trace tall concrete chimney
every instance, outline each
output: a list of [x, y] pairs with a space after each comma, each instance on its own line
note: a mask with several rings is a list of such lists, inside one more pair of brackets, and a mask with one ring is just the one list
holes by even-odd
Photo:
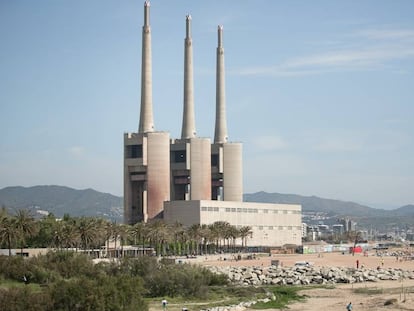
[[183, 139], [194, 138], [196, 135], [195, 121], [194, 112], [194, 101], [193, 78], [193, 52], [192, 48], [191, 27], [191, 16], [187, 14], [186, 19], [186, 32], [185, 43], [184, 66], [184, 99], [183, 116], [182, 131], [181, 138]]
[[218, 28], [218, 43], [217, 52], [216, 75], [216, 113], [215, 128], [214, 143], [226, 143], [228, 140], [227, 127], [226, 118], [225, 95], [225, 79], [224, 56], [224, 49], [222, 43], [223, 26], [219, 25]]
[[151, 43], [150, 13], [150, 5], [149, 1], [145, 1], [144, 6], [144, 25], [142, 31], [142, 55], [141, 78], [141, 105], [139, 127], [139, 133], [143, 133], [150, 132], [154, 131], [153, 113], [152, 100], [152, 66]]

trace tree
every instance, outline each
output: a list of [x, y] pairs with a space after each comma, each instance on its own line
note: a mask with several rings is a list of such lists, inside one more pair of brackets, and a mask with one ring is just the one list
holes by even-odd
[[21, 249], [21, 256], [23, 253], [23, 248], [25, 247], [26, 243], [26, 239], [29, 238], [33, 237], [38, 232], [38, 228], [37, 223], [33, 217], [28, 210], [23, 209], [19, 209], [21, 210], [18, 210], [14, 219], [14, 223], [18, 235], [18, 239], [20, 243]]
[[96, 223], [96, 219], [87, 217], [81, 217], [76, 223], [76, 227], [78, 232], [81, 244], [81, 246], [85, 251], [88, 250], [91, 245], [96, 244], [96, 241], [99, 235], [98, 235]]
[[244, 226], [239, 229], [240, 238], [242, 239], [242, 247], [245, 247], [247, 244], [247, 237], [251, 236], [253, 232], [252, 233], [252, 228], [249, 226]]
[[195, 252], [197, 255], [201, 253], [202, 239], [202, 227], [199, 225], [201, 224], [194, 224], [188, 228], [187, 229], [187, 235], [191, 241], [195, 243]]
[[165, 248], [164, 250], [165, 243], [169, 236], [168, 228], [167, 227], [165, 223], [161, 220], [157, 220], [147, 223], [149, 230], [149, 236], [151, 243], [151, 244], [155, 249], [157, 253], [157, 255], [164, 254], [165, 254]]
[[13, 243], [16, 239], [17, 233], [17, 231], [14, 220], [7, 212], [7, 210], [5, 213], [5, 209], [2, 209], [2, 211], [0, 214], [0, 240], [2, 243], [6, 243], [9, 251], [9, 256], [11, 256], [11, 250]]
[[141, 244], [143, 255], [145, 254], [145, 245], [147, 241], [149, 233], [149, 229], [147, 225], [143, 222], [138, 222], [140, 223], [137, 223], [131, 228], [130, 233], [135, 245], [140, 244]]

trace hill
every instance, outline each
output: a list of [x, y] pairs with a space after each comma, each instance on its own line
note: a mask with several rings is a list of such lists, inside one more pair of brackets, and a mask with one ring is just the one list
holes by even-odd
[[414, 222], [414, 205], [407, 205], [394, 210], [377, 209], [351, 202], [347, 202], [338, 200], [320, 198], [315, 196], [303, 196], [292, 194], [269, 193], [265, 192], [258, 192], [244, 195], [244, 200], [248, 202], [276, 203], [301, 204], [303, 212], [322, 212], [333, 218], [337, 218], [347, 216], [356, 221], [360, 227], [369, 228], [374, 228], [389, 229], [395, 227], [400, 227], [411, 226]]
[[244, 194], [244, 201], [251, 202], [274, 203], [297, 204], [302, 204], [302, 211], [307, 212], [323, 212], [332, 216], [336, 215], [345, 216], [374, 216], [387, 215], [388, 211], [379, 209], [375, 209], [370, 207], [351, 202], [329, 199], [320, 198], [315, 196], [304, 196], [292, 194], [269, 193], [265, 192], [259, 192], [251, 194]]
[[[121, 222], [123, 217], [123, 198], [91, 189], [79, 190], [62, 186], [50, 185], [52, 186], [14, 187], [8, 187], [0, 190], [0, 206], [5, 206], [12, 209], [29, 208], [36, 214], [40, 215], [46, 211], [53, 213], [56, 217], [62, 217], [65, 213], [75, 216], [89, 216], [102, 217]], [[303, 196], [299, 195], [261, 192], [244, 194], [244, 201], [249, 202], [274, 203], [301, 204], [303, 212], [321, 212], [326, 214], [334, 220], [338, 217], [347, 216], [357, 221], [359, 225], [366, 227], [399, 226], [412, 225], [414, 221], [414, 205], [407, 205], [394, 210], [377, 209], [351, 202], [321, 198], [314, 196]]]
[[94, 216], [107, 218], [118, 221], [122, 221], [123, 207], [123, 198], [106, 193], [99, 192], [92, 189], [78, 190], [71, 188], [62, 186], [50, 185], [52, 186], [14, 187], [8, 187], [0, 190], [0, 205], [13, 209], [30, 208], [35, 214], [45, 210], [52, 213], [57, 217], [61, 217], [65, 214], [69, 214], [72, 216]]

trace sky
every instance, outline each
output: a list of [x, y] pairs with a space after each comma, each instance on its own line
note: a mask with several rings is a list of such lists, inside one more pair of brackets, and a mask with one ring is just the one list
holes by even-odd
[[[223, 42], [225, 53], [227, 122], [230, 141], [243, 141], [243, 176], [244, 194], [260, 191], [296, 194], [351, 201], [382, 208], [393, 208], [414, 203], [414, 1], [406, 0], [330, 0], [300, 1], [250, 0], [204, 1], [184, 0], [170, 1], [152, 0], [151, 5], [154, 122], [156, 130], [170, 132], [173, 139], [181, 136], [183, 101], [183, 72], [185, 16], [191, 13], [194, 61], [195, 110], [197, 136], [214, 138], [215, 96], [215, 68], [218, 24], [223, 25]], [[144, 1], [120, 0], [0, 0], [0, 181], [0, 188], [11, 186], [62, 185], [80, 189], [89, 188], [118, 195], [123, 194], [123, 132], [137, 132], [139, 122], [141, 47]]]

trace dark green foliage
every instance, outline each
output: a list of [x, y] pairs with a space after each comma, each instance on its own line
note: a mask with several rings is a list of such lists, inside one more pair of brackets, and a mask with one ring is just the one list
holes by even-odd
[[226, 277], [218, 277], [208, 270], [200, 267], [184, 264], [182, 265], [163, 265], [149, 275], [143, 276], [147, 289], [151, 297], [169, 296], [172, 297], [180, 296], [185, 297], [204, 297], [207, 293], [207, 286], [211, 285], [211, 283], [220, 283], [220, 285], [224, 285], [228, 282]]
[[55, 252], [51, 251], [44, 256], [40, 256], [30, 259], [35, 262], [36, 265], [55, 272], [64, 278], [69, 278], [79, 276], [94, 276], [97, 272], [93, 263], [90, 258], [83, 254], [76, 253], [71, 251], [59, 251]]
[[207, 292], [207, 287], [214, 285], [228, 285], [228, 278], [224, 275], [215, 274], [208, 270], [202, 267], [185, 264], [178, 265], [165, 260], [157, 262], [157, 258], [144, 256], [145, 257], [123, 259], [118, 267], [113, 265], [107, 266], [107, 273], [114, 275], [121, 274], [129, 274], [133, 276], [139, 276], [143, 278], [146, 290], [146, 295], [150, 297], [158, 297], [165, 296], [174, 297], [178, 296], [187, 297], [203, 297]]
[[119, 272], [125, 273], [129, 273], [134, 276], [139, 276], [143, 277], [151, 275], [151, 274], [160, 267], [155, 257], [144, 256], [137, 258], [123, 258], [119, 266]]
[[[2, 283], [1, 279], [18, 281], [5, 286], [0, 293], [0, 301], [11, 301], [9, 310], [37, 310], [38, 304], [34, 303], [29, 306], [30, 300], [35, 294], [29, 288], [34, 288], [38, 290], [40, 296], [39, 301], [44, 301], [42, 310], [132, 310], [147, 311], [147, 306], [143, 299], [144, 295], [148, 297], [160, 297], [165, 296], [172, 297], [205, 298], [208, 293], [208, 287], [212, 285], [227, 285], [228, 281], [225, 276], [214, 274], [205, 268], [186, 264], [177, 265], [166, 261], [158, 262], [156, 257], [123, 258], [120, 263], [103, 263], [94, 265], [91, 259], [83, 254], [65, 251], [57, 251], [33, 258], [24, 258], [17, 256], [0, 256], [0, 289]], [[23, 285], [23, 276], [26, 276], [34, 287]], [[24, 299], [17, 299], [24, 294]]]
[[84, 277], [60, 281], [56, 283], [51, 287], [50, 292], [52, 298], [54, 302], [53, 306], [53, 310], [111, 310], [115, 311], [122, 310], [130, 310], [147, 311], [147, 306], [140, 293], [143, 289], [141, 279], [128, 276], [116, 277], [100, 276], [99, 278], [93, 279]]
[[45, 311], [52, 310], [52, 301], [48, 292], [47, 291], [41, 292], [36, 292], [32, 290], [27, 286], [22, 287], [15, 287], [7, 289], [0, 288], [0, 307], [2, 311]]

